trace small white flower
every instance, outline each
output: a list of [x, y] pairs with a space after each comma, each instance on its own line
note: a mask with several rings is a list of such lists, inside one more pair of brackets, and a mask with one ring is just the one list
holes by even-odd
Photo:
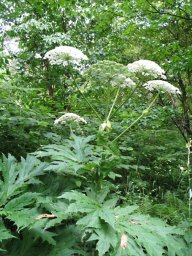
[[165, 80], [167, 79], [165, 75], [161, 75], [161, 78]]
[[135, 85], [135, 81], [134, 83], [133, 80], [128, 77], [124, 76], [126, 75], [118, 74], [120, 75], [115, 76], [111, 82], [111, 84], [113, 87], [118, 86], [120, 86], [122, 88], [131, 87]]
[[19, 47], [19, 38], [5, 38], [3, 46], [3, 52], [6, 56], [7, 55], [17, 54], [22, 51], [21, 50]]
[[99, 130], [102, 131], [106, 131], [104, 130], [108, 131], [111, 130], [112, 126], [111, 128], [111, 122], [108, 120], [106, 121], [100, 125]]
[[126, 78], [122, 86], [123, 88], [126, 87], [131, 87], [136, 85], [134, 81], [132, 79], [128, 78]]
[[75, 122], [73, 123], [82, 123], [87, 124], [86, 120], [78, 115], [73, 113], [67, 113], [63, 115], [59, 118], [54, 121], [54, 125], [63, 124]]
[[42, 58], [40, 54], [38, 53], [36, 53], [34, 57], [36, 59], [41, 59]]
[[166, 79], [165, 72], [158, 64], [153, 61], [147, 60], [138, 60], [140, 61], [136, 61], [127, 65], [129, 71], [133, 73], [140, 73], [144, 76], [152, 76], [153, 78], [157, 78], [159, 77], [163, 79]]
[[180, 90], [176, 87], [169, 83], [165, 81], [159, 80], [152, 80], [147, 82], [143, 85], [143, 86], [150, 91], [153, 91], [155, 89], [162, 91], [167, 92], [174, 94], [181, 94]]
[[82, 60], [88, 60], [87, 56], [85, 55], [79, 50], [73, 47], [67, 46], [58, 46], [60, 47], [56, 47], [56, 48], [49, 51], [45, 54], [44, 59], [48, 59], [51, 65], [61, 65], [66, 66], [70, 64], [74, 64], [78, 65]]
[[18, 107], [23, 108], [22, 101], [20, 100], [16, 100], [15, 102], [17, 106], [20, 106]]

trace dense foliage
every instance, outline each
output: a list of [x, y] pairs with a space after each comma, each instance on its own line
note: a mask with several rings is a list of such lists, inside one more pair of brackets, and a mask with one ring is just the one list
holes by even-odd
[[45, 255], [54, 256], [81, 255], [140, 256], [186, 256], [192, 254], [192, 221], [191, 217], [192, 183], [192, 139], [192, 58], [192, 34], [191, 30], [192, 22], [191, 0], [176, 0], [160, 1], [138, 0], [123, 1], [110, 0], [102, 1], [84, 0], [79, 1], [57, 0], [0, 0], [0, 38], [1, 42], [0, 55], [0, 199], [0, 255], [15, 256]]

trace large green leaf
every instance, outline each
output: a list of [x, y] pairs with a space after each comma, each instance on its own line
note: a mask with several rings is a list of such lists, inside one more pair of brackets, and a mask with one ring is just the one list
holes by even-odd
[[[118, 224], [120, 229], [127, 233], [129, 241], [134, 241], [134, 245], [142, 252], [146, 250], [149, 255], [154, 256], [156, 255], [161, 256], [167, 254], [172, 256], [178, 255], [183, 245], [182, 239], [178, 243], [178, 238], [182, 233], [182, 231], [174, 227], [169, 226], [163, 221], [146, 215], [136, 214], [132, 214], [128, 215], [121, 218], [119, 215], [118, 221], [117, 226]], [[128, 242], [127, 250], [129, 251], [129, 244]]]
[[11, 155], [9, 153], [8, 157], [7, 157], [3, 155], [3, 158], [1, 162], [0, 160], [0, 171], [2, 175], [2, 179], [0, 181], [0, 205], [1, 205], [5, 204], [7, 200], [16, 195], [19, 194], [26, 185], [35, 183], [39, 183], [39, 181], [37, 177], [44, 174], [46, 165], [45, 163], [41, 163], [36, 157], [32, 156], [27, 156], [27, 158], [26, 159], [22, 158], [20, 163]]
[[0, 242], [2, 242], [2, 241], [7, 239], [14, 238], [14, 237], [8, 229], [7, 230], [3, 223], [2, 219], [0, 219]]
[[39, 157], [50, 157], [51, 161], [50, 165], [45, 169], [47, 170], [51, 170], [56, 172], [60, 172], [71, 175], [78, 175], [78, 171], [84, 168], [85, 168], [86, 164], [90, 162], [91, 161], [96, 160], [96, 153], [93, 152], [94, 146], [89, 144], [90, 141], [94, 139], [94, 136], [82, 137], [77, 136], [73, 135], [71, 140], [66, 140], [65, 144], [63, 145], [54, 145], [56, 144], [44, 146], [41, 150], [36, 152], [35, 155]]
[[33, 227], [31, 230], [32, 233], [36, 239], [39, 238], [40, 238], [44, 241], [46, 241], [50, 244], [52, 245], [56, 245], [56, 242], [54, 238], [56, 235], [57, 234], [46, 230], [41, 229], [43, 228], [37, 227]]
[[116, 246], [117, 242], [117, 237], [115, 232], [113, 228], [112, 228], [108, 225], [104, 223], [102, 223], [100, 229], [96, 229], [94, 233], [92, 234], [88, 240], [88, 241], [92, 241], [96, 240], [98, 241], [96, 247], [99, 253], [99, 256], [101, 256], [105, 254], [107, 251], [108, 253], [111, 245], [114, 247]]
[[100, 204], [94, 200], [88, 197], [85, 194], [75, 191], [71, 192], [67, 192], [60, 196], [59, 198], [64, 198], [72, 202], [69, 206], [67, 210], [67, 212], [87, 212], [92, 212], [96, 210], [100, 207]]
[[5, 227], [2, 219], [0, 217], [0, 251], [5, 251], [4, 248], [1, 248], [2, 244], [1, 246], [2, 241], [9, 239], [16, 238], [16, 237], [12, 235], [10, 231]]
[[[138, 255], [145, 255], [145, 253], [151, 256], [161, 256], [165, 255], [173, 256], [180, 255], [181, 250], [186, 247], [184, 242], [179, 238], [183, 233], [181, 229], [168, 225], [163, 221], [157, 218], [153, 218], [147, 215], [138, 214], [135, 213], [138, 208], [139, 207], [134, 205], [130, 206], [122, 207], [119, 206], [115, 207], [114, 204], [109, 205], [110, 199], [103, 202], [98, 202], [98, 198], [96, 199], [91, 198], [82, 193], [75, 191], [64, 193], [60, 198], [68, 199], [70, 203], [66, 212], [75, 213], [81, 213], [85, 216], [80, 215], [77, 224], [84, 230], [84, 234], [90, 234], [88, 241], [98, 240], [96, 248], [101, 256], [112, 250], [117, 251], [117, 255], [121, 255], [121, 251], [123, 254], [123, 249], [120, 248], [120, 240], [122, 234], [127, 234], [128, 239], [128, 243], [124, 250], [131, 256]], [[119, 246], [116, 244], [119, 240]]]
[[36, 222], [35, 218], [38, 214], [37, 209], [33, 208], [34, 207], [28, 208], [26, 207], [30, 205], [35, 202], [36, 198], [39, 195], [36, 193], [28, 192], [26, 193], [21, 195], [14, 198], [7, 203], [1, 211], [0, 209], [0, 215], [1, 215], [14, 222], [14, 223], [17, 227], [18, 230], [20, 230], [31, 225], [32, 224]]

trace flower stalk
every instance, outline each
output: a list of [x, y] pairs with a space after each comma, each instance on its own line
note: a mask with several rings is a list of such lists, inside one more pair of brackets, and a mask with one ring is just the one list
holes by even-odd
[[153, 100], [149, 105], [136, 120], [132, 123], [121, 133], [112, 141], [112, 143], [116, 141], [123, 135], [133, 126], [145, 115], [147, 114], [155, 102], [159, 95], [159, 93], [158, 93]]
[[111, 115], [112, 111], [117, 100], [119, 94], [120, 88], [118, 88], [115, 98], [111, 107], [108, 115], [106, 119], [106, 121], [109, 121], [109, 119]]
[[74, 83], [74, 84], [76, 88], [86, 102], [87, 104], [92, 110], [96, 115], [101, 122], [102, 120], [98, 113], [89, 101], [86, 97], [81, 91], [78, 86], [75, 80], [75, 78], [73, 79]]

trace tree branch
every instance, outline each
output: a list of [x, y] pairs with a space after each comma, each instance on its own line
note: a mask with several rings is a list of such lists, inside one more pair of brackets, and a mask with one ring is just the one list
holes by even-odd
[[156, 11], [143, 10], [146, 11], [149, 13], [157, 13], [161, 15], [167, 15], [175, 17], [186, 20], [192, 20], [192, 18], [188, 17], [190, 16], [188, 14], [186, 18], [186, 16], [183, 16], [175, 14], [168, 12], [158, 10], [149, 0], [144, 0]]

